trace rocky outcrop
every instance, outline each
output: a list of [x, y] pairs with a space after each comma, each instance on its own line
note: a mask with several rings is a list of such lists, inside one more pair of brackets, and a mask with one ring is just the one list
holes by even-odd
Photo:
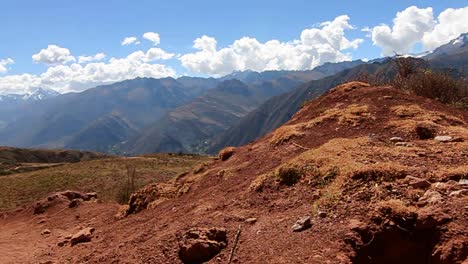
[[227, 233], [226, 229], [222, 228], [192, 228], [186, 232], [180, 240], [179, 247], [179, 256], [180, 260], [184, 263], [202, 263], [208, 261], [218, 254], [219, 252], [227, 246]]
[[64, 203], [70, 203], [67, 205], [71, 208], [79, 205], [79, 200], [85, 201], [89, 201], [97, 198], [97, 193], [85, 193], [74, 191], [65, 191], [63, 192], [58, 192], [51, 195], [44, 199], [39, 201], [32, 206], [33, 212], [35, 214], [40, 214], [45, 212], [49, 208], [57, 204]]

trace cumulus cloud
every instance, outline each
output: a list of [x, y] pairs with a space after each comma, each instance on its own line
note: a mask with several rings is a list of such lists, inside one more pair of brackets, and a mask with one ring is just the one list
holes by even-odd
[[0, 62], [0, 74], [2, 73], [6, 73], [8, 70], [7, 65], [15, 63], [14, 62], [14, 60], [10, 58], [5, 58], [7, 59], [1, 59]]
[[143, 38], [148, 40], [152, 42], [153, 42], [154, 45], [158, 45], [160, 42], [160, 37], [158, 33], [152, 32], [147, 32], [143, 34]]
[[236, 70], [246, 70], [248, 69], [257, 71], [272, 70], [304, 70], [311, 69], [326, 62], [337, 62], [351, 60], [351, 55], [342, 51], [349, 49], [356, 49], [363, 40], [359, 39], [350, 40], [345, 37], [345, 30], [349, 30], [354, 28], [348, 23], [350, 18], [346, 15], [342, 15], [333, 20], [319, 24], [319, 28], [312, 28], [303, 30], [299, 39], [294, 40], [287, 42], [283, 42], [276, 40], [271, 40], [263, 43], [254, 38], [246, 37], [237, 40], [232, 44], [226, 47], [218, 49], [216, 39], [208, 36], [203, 36], [194, 40], [193, 47], [198, 50], [197, 52], [185, 54], [179, 58], [183, 66], [192, 72], [217, 75], [221, 75], [229, 73]]
[[123, 46], [132, 44], [136, 45], [140, 44], [140, 43], [136, 37], [130, 36], [132, 37], [126, 37], [122, 40], [121, 45]]
[[440, 13], [437, 19], [437, 22], [433, 30], [425, 33], [422, 40], [423, 45], [429, 50], [432, 50], [438, 47], [459, 36], [460, 34], [468, 32], [468, 25], [467, 21], [468, 15], [468, 6], [463, 8], [457, 9], [449, 8]]
[[83, 64], [81, 63], [86, 63], [96, 61], [100, 61], [102, 60], [107, 56], [103, 53], [98, 53], [92, 56], [79, 56], [78, 59], [78, 63]]
[[[123, 58], [112, 58], [107, 62], [92, 62], [85, 64], [74, 63], [66, 65], [54, 65], [48, 68], [47, 71], [39, 75], [25, 74], [0, 77], [0, 94], [13, 93], [23, 93], [24, 91], [33, 87], [40, 87], [53, 89], [61, 93], [73, 91], [81, 91], [98, 85], [111, 83], [138, 77], [147, 77], [160, 78], [169, 76], [173, 77], [177, 76], [175, 70], [163, 64], [151, 63], [157, 60], [172, 58], [174, 54], [168, 53], [163, 50], [154, 48], [146, 52], [140, 51], [135, 52]], [[103, 57], [97, 53], [95, 56], [89, 56], [93, 58], [97, 57]]]
[[53, 64], [51, 65], [62, 64], [66, 64], [66, 63], [75, 61], [75, 58], [73, 57], [68, 49], [60, 47], [56, 45], [48, 45], [47, 49], [43, 49], [38, 53], [33, 55], [32, 58], [34, 62], [38, 63]]
[[457, 9], [449, 8], [440, 13], [436, 20], [434, 16], [432, 7], [424, 8], [419, 8], [415, 6], [411, 6], [402, 11], [398, 12], [393, 20], [393, 27], [383, 24], [370, 28], [364, 28], [363, 31], [369, 31], [373, 44], [382, 48], [382, 54], [386, 56], [397, 54], [409, 54], [417, 43], [421, 43], [425, 50], [432, 50], [468, 31], [468, 25], [465, 21], [468, 16], [468, 7]]
[[159, 48], [150, 48], [146, 53], [142, 51], [138, 51], [134, 52], [129, 55], [128, 56], [129, 59], [140, 60], [146, 62], [150, 62], [158, 60], [165, 60], [173, 58], [176, 55], [172, 53], [169, 53]]

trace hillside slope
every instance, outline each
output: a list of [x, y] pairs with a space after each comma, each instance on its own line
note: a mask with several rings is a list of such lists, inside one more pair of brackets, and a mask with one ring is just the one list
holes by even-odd
[[112, 152], [112, 147], [135, 136], [138, 132], [138, 128], [125, 119], [116, 114], [111, 114], [98, 119], [93, 122], [66, 141], [65, 148], [85, 150], [91, 150], [105, 152]]
[[[437, 102], [405, 93], [390, 87], [372, 87], [363, 83], [349, 83], [338, 87], [308, 103], [287, 123], [254, 143], [222, 152], [219, 160], [201, 166], [169, 182], [147, 186], [132, 197], [127, 210], [131, 214], [124, 218], [114, 218], [117, 209], [111, 205], [84, 201], [78, 208], [69, 209], [66, 202], [52, 205], [43, 214], [32, 216], [31, 209], [6, 214], [1, 223], [0, 236], [8, 239], [9, 244], [0, 246], [0, 258], [20, 260], [24, 263], [39, 261], [82, 263], [122, 262], [127, 263], [181, 263], [200, 262], [201, 257], [211, 263], [227, 263], [232, 250], [235, 263], [438, 263], [462, 263], [468, 256], [466, 205], [468, 169], [468, 113], [448, 107]], [[90, 242], [72, 246], [56, 246], [66, 234], [78, 232], [82, 226], [95, 228]], [[298, 232], [293, 232], [292, 227], [298, 219], [310, 216], [311, 225], [299, 226]], [[50, 235], [39, 236], [44, 227], [50, 230]], [[202, 246], [208, 251], [191, 251]], [[13, 246], [15, 254], [10, 253]]]
[[260, 106], [213, 140], [207, 151], [209, 153], [215, 153], [227, 146], [238, 146], [246, 144], [253, 140], [259, 138], [288, 121], [299, 109], [304, 102], [316, 98], [338, 84], [351, 80], [359, 78], [361, 76], [374, 74], [378, 76], [385, 75], [392, 75], [394, 71], [392, 63], [388, 60], [381, 63], [362, 64], [340, 72], [328, 77], [318, 80], [314, 80], [302, 85], [288, 93], [280, 96], [274, 97], [268, 100]]
[[206, 148], [214, 137], [227, 129], [270, 97], [289, 91], [302, 83], [302, 82], [296, 79], [286, 78], [280, 78], [274, 80], [261, 82], [257, 84], [252, 84], [248, 85], [238, 80], [230, 80], [224, 81], [207, 93], [169, 112], [158, 121], [136, 138], [126, 143], [124, 147], [127, 153], [180, 152], [204, 153]]
[[66, 163], [74, 163], [84, 161], [107, 158], [112, 157], [109, 155], [95, 152], [71, 150], [56, 150], [34, 149], [28, 149], [8, 147], [0, 146], [0, 176], [5, 175], [28, 171], [32, 171], [60, 165]]
[[[62, 148], [66, 146], [68, 140], [105, 116], [117, 114], [123, 119], [128, 120], [139, 129], [154, 122], [167, 112], [187, 102], [212, 87], [218, 81], [210, 79], [185, 78], [180, 82], [172, 78], [155, 79], [151, 78], [137, 78], [108, 85], [99, 86], [80, 93], [71, 93], [57, 96], [49, 100], [24, 107], [14, 120], [7, 124], [5, 128], [0, 130], [0, 144], [23, 147]], [[91, 142], [96, 135], [91, 135]], [[92, 144], [88, 141], [87, 145]]]

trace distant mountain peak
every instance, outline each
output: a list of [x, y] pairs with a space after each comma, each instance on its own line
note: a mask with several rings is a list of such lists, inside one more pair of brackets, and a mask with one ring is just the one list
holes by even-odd
[[0, 95], [0, 102], [21, 102], [38, 101], [54, 97], [60, 95], [57, 91], [50, 89], [43, 88], [39, 87], [33, 87], [35, 88], [30, 88], [27, 90], [22, 94], [14, 94]]

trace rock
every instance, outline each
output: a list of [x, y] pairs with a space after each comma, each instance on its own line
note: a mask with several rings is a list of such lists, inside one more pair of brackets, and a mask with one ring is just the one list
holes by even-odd
[[390, 141], [393, 142], [403, 142], [404, 141], [403, 138], [399, 137], [394, 137], [390, 138]]
[[85, 228], [80, 231], [72, 236], [70, 240], [71, 246], [73, 246], [79, 243], [81, 243], [90, 242], [92, 238], [92, 235], [95, 230], [96, 229], [92, 228], [88, 227], [89, 228]]
[[251, 224], [255, 224], [257, 222], [257, 218], [249, 218], [245, 220], [246, 223]]
[[451, 197], [460, 197], [468, 195], [468, 190], [466, 189], [461, 189], [463, 190], [453, 191], [448, 195]]
[[34, 214], [41, 214], [45, 212], [49, 208], [58, 204], [69, 203], [76, 199], [81, 199], [85, 201], [88, 201], [93, 198], [97, 197], [97, 193], [85, 193], [74, 191], [65, 191], [61, 192], [58, 192], [48, 196], [48, 197], [39, 201], [34, 205], [32, 207]]
[[327, 216], [327, 213], [323, 211], [319, 211], [318, 214], [319, 217], [324, 218]]
[[453, 137], [449, 136], [437, 136], [433, 138], [435, 139], [433, 140], [440, 142], [451, 142], [453, 139]]
[[394, 96], [386, 95], [382, 97], [384, 98], [382, 99], [392, 99], [393, 97]]
[[413, 144], [406, 142], [396, 142], [395, 145], [396, 146], [410, 147], [414, 145]]
[[52, 232], [48, 229], [44, 229], [41, 233], [41, 235], [47, 235], [51, 233]]
[[412, 176], [406, 176], [405, 180], [408, 184], [414, 188], [418, 188], [423, 189], [429, 188], [431, 185], [432, 184], [428, 181], [427, 180]]
[[73, 208], [79, 206], [81, 203], [82, 202], [78, 199], [74, 199], [69, 203], [68, 207], [71, 208]]
[[179, 242], [179, 256], [180, 260], [184, 263], [201, 263], [206, 262], [210, 260], [214, 257], [223, 249], [227, 246], [227, 233], [226, 229], [222, 228], [192, 228], [185, 233]]
[[468, 179], [460, 179], [458, 183], [458, 184], [463, 185], [468, 185]]
[[442, 196], [439, 192], [432, 190], [427, 190], [424, 194], [419, 200], [419, 203], [422, 204], [434, 204], [439, 202], [443, 200]]
[[446, 182], [439, 182], [432, 184], [432, 189], [436, 189], [437, 191], [445, 193], [449, 193], [449, 192], [458, 190], [463, 187], [459, 185], [456, 181], [450, 180]]
[[350, 219], [352, 220], [349, 220], [348, 228], [354, 231], [359, 231], [364, 230], [366, 229], [366, 225], [362, 222], [360, 220], [354, 219]]
[[311, 227], [312, 226], [310, 216], [304, 216], [297, 220], [295, 224], [292, 227], [293, 232], [299, 232], [307, 229]]

